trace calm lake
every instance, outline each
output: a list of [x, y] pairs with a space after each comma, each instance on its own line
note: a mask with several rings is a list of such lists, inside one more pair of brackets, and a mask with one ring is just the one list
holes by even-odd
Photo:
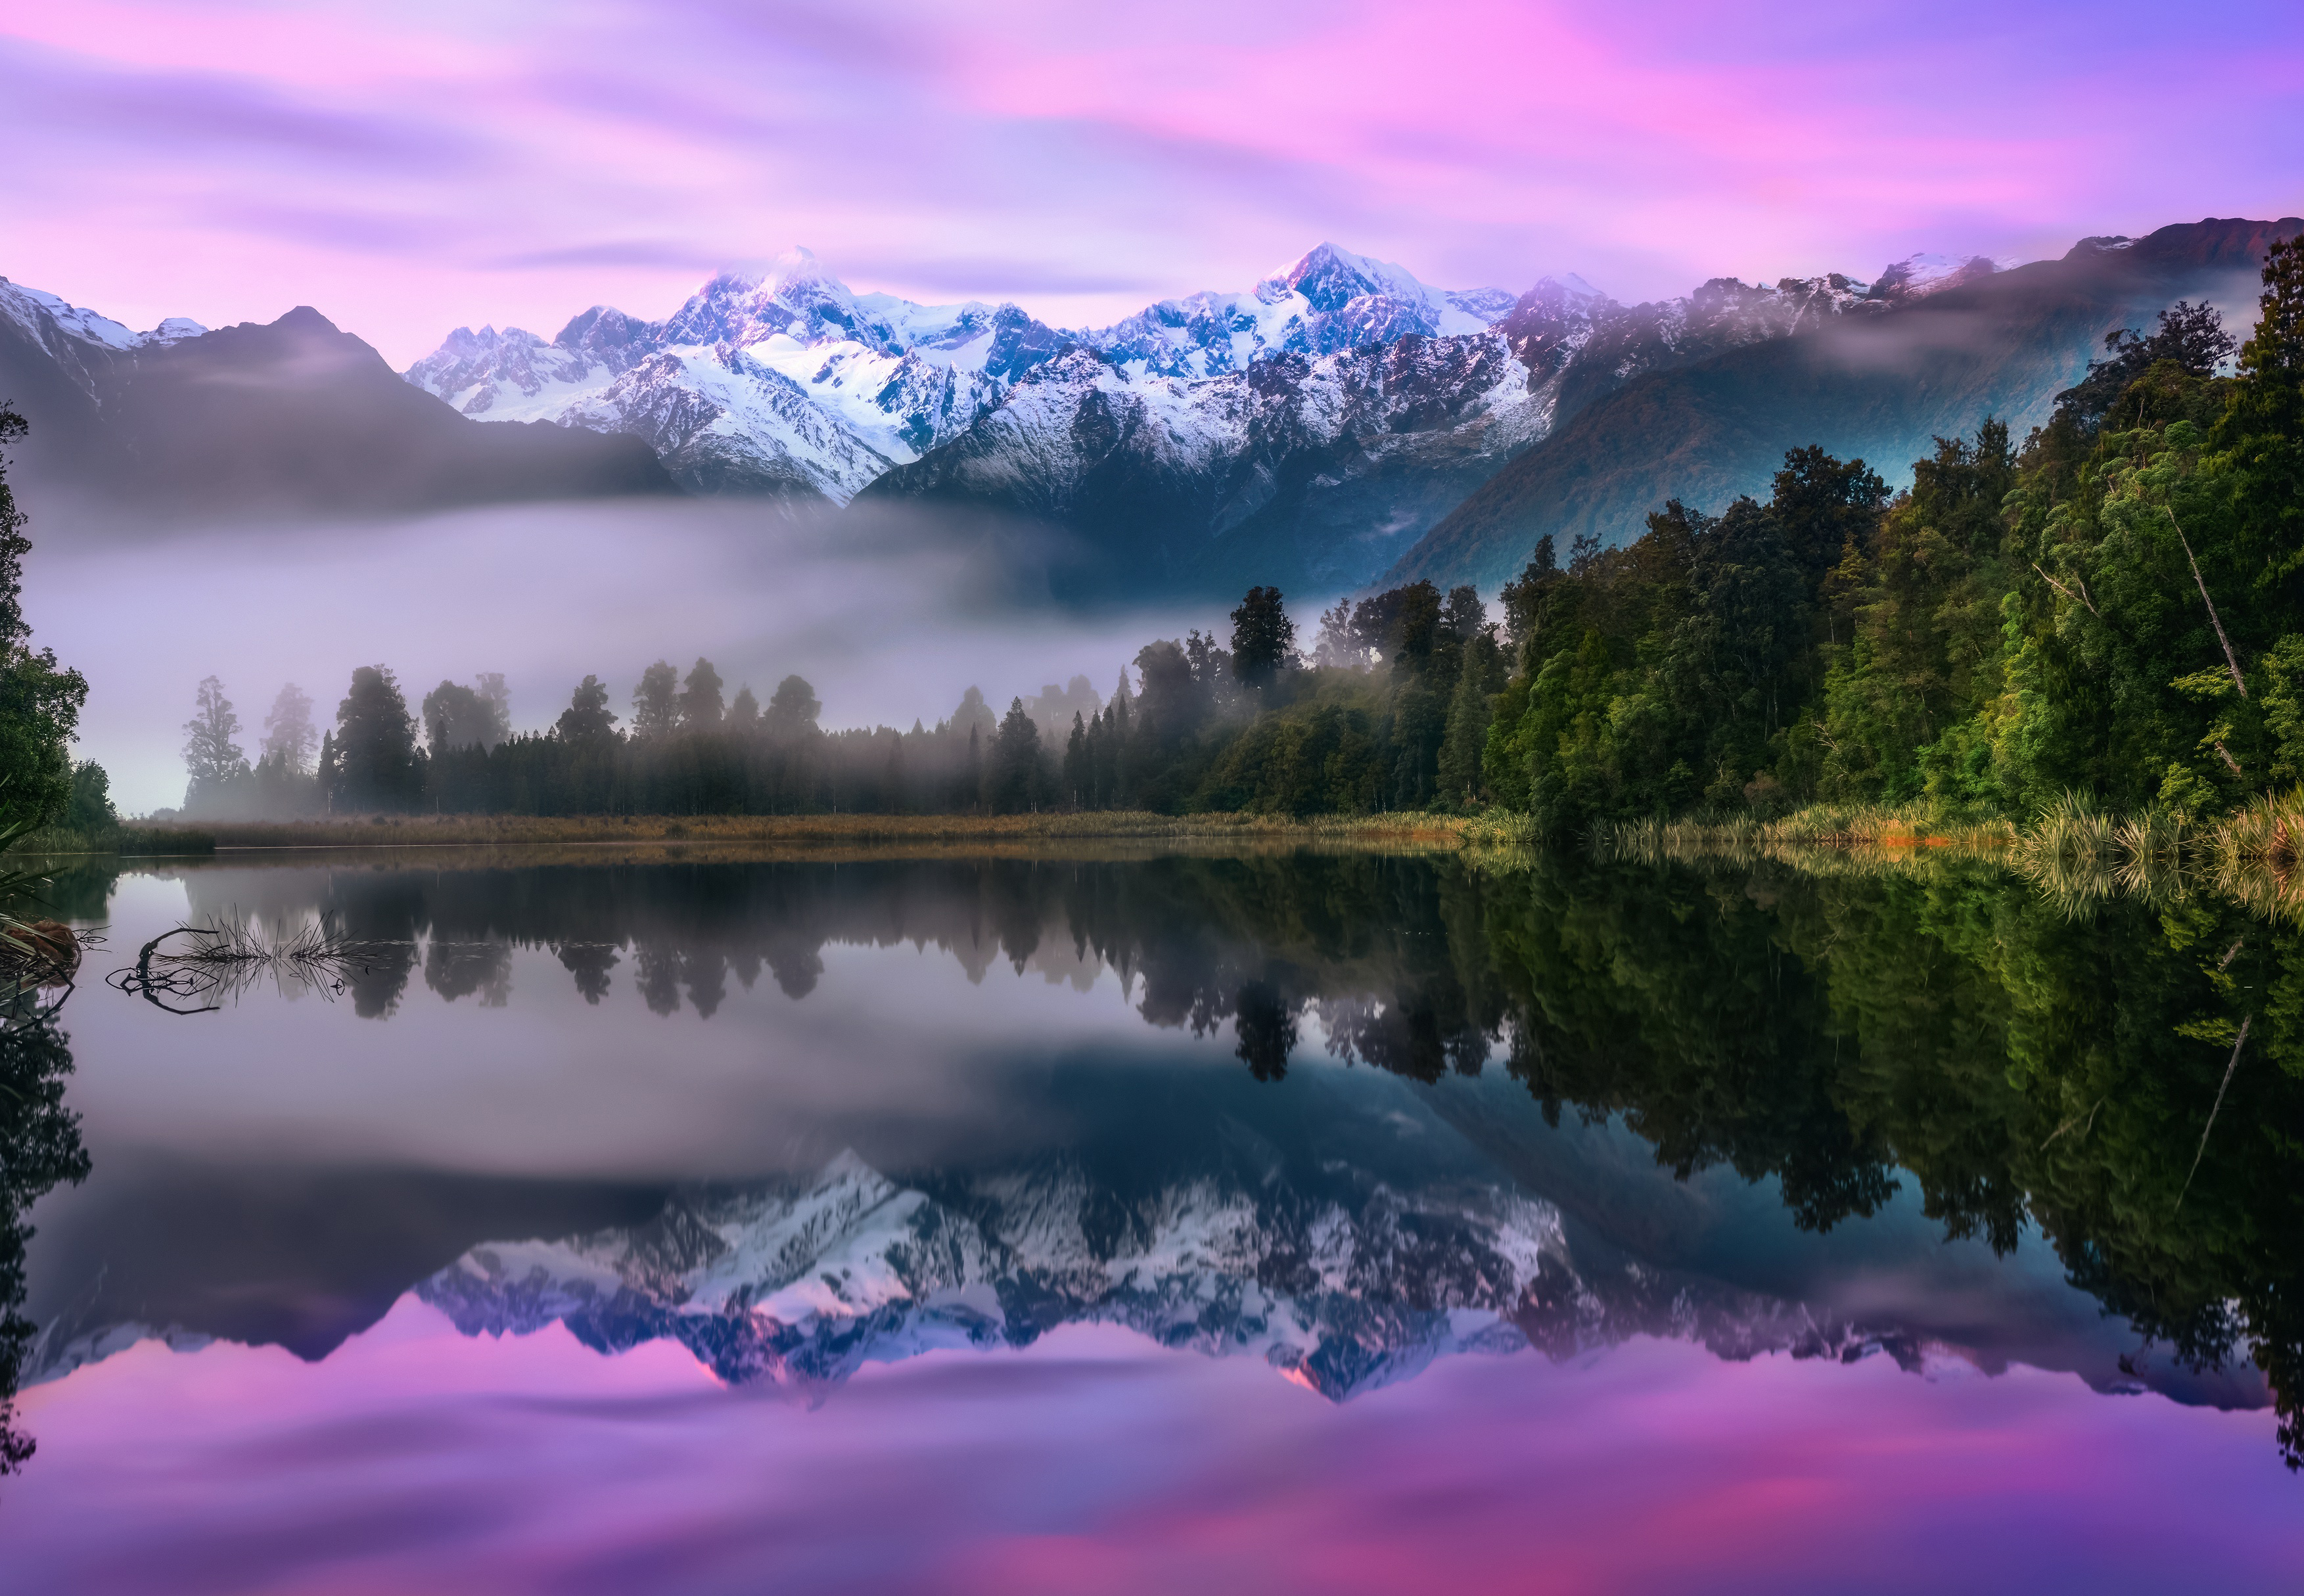
[[[35, 1233], [10, 1264], [18, 1431], [38, 1448], [0, 1486], [0, 1588], [61, 1592], [2261, 1591], [2304, 1589], [2304, 1479], [2290, 1471], [2304, 1358], [2304, 933], [2209, 894], [2060, 904], [1999, 868], [1710, 867], [1321, 851], [809, 854], [694, 848], [282, 853], [60, 869], [51, 902], [105, 934], [65, 1003], [7, 1040], [7, 1198]], [[146, 941], [187, 922], [317, 950], [268, 968], [166, 960], [203, 940]]]

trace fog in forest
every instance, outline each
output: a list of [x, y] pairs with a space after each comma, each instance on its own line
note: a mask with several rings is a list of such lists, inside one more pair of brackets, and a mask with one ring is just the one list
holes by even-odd
[[[936, 724], [973, 685], [996, 707], [1082, 673], [1107, 697], [1122, 668], [1148, 639], [1226, 625], [1227, 602], [1085, 612], [1052, 602], [1043, 573], [1063, 554], [1025, 528], [881, 511], [791, 516], [756, 501], [625, 501], [478, 510], [399, 522], [158, 529], [104, 522], [35, 504], [26, 604], [39, 641], [84, 673], [91, 687], [75, 756], [104, 764], [123, 814], [147, 813], [184, 799], [183, 730], [202, 677], [221, 678], [253, 759], [275, 693], [292, 680], [312, 698], [315, 725], [328, 725], [355, 666], [392, 668], [411, 706], [441, 681], [503, 673], [515, 730], [548, 729], [586, 673], [599, 675], [625, 722], [641, 671], [660, 657], [686, 671], [700, 655], [713, 660], [731, 695], [748, 683], [761, 699], [789, 672], [807, 677], [822, 701], [825, 727]], [[1309, 621], [1321, 595], [1290, 595], [1291, 608]]]

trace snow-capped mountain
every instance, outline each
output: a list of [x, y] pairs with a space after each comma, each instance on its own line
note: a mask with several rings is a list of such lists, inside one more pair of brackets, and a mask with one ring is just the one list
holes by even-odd
[[[98, 386], [119, 358], [148, 347], [163, 347], [204, 334], [208, 329], [187, 318], [170, 317], [150, 331], [140, 333], [89, 309], [75, 306], [55, 295], [0, 278], [0, 319], [23, 354], [9, 365], [29, 364], [23, 355], [44, 363], [51, 374], [91, 403], [97, 399]], [[7, 397], [21, 398], [12, 391]]]
[[90, 309], [73, 306], [54, 294], [18, 284], [0, 276], [0, 317], [4, 317], [45, 348], [60, 356], [72, 353], [73, 345], [90, 345], [122, 352], [155, 345], [165, 345], [205, 334], [208, 329], [187, 317], [169, 317], [149, 331], [138, 333]]
[[920, 306], [883, 293], [855, 294], [822, 269], [807, 249], [794, 249], [766, 267], [729, 269], [715, 276], [665, 321], [649, 324], [600, 306], [575, 317], [551, 342], [521, 329], [461, 328], [406, 373], [407, 380], [479, 420], [544, 420], [645, 438], [680, 482], [692, 491], [758, 493], [842, 503], [890, 467], [913, 460], [998, 402], [1016, 376], [1063, 347], [1063, 337], [1010, 304]]
[[1073, 535], [1072, 583], [1086, 592], [1134, 587], [1144, 582], [1222, 594], [1252, 582], [1332, 590], [1371, 578], [1504, 466], [1591, 401], [1639, 377], [1751, 342], [1790, 336], [1834, 318], [1885, 312], [1868, 285], [1840, 274], [1758, 286], [1717, 278], [1685, 298], [1625, 307], [1573, 276], [1544, 279], [1514, 301], [1500, 291], [1438, 293], [1393, 268], [1325, 246], [1248, 295], [1173, 300], [1092, 335], [1077, 350], [1031, 372], [953, 440], [876, 481], [868, 493], [1030, 518]]
[[[1592, 399], [1644, 373], [1843, 315], [1885, 310], [1893, 300], [1842, 274], [1758, 287], [1718, 278], [1684, 299], [1624, 307], [1573, 276], [1545, 280], [1518, 298], [1504, 289], [1436, 290], [1401, 266], [1324, 243], [1244, 291], [1169, 299], [1105, 327], [1058, 333], [1012, 305], [928, 306], [849, 290], [801, 249], [763, 269], [723, 272], [662, 323], [594, 307], [549, 342], [521, 329], [461, 329], [405, 376], [475, 418], [540, 420], [643, 436], [691, 492], [750, 492], [843, 504], [859, 493], [967, 503], [1053, 524], [1080, 536], [1089, 556], [1125, 551], [1128, 580], [1222, 587], [1249, 579], [1334, 586], [1371, 576], [1510, 459]], [[1961, 278], [1932, 258], [1913, 258], [1882, 277], [1902, 297]]]
[[1128, 375], [1083, 346], [1037, 368], [957, 439], [872, 485], [868, 495], [972, 507], [1055, 525], [1075, 534], [1075, 586], [1093, 592], [1128, 585], [1221, 592], [1254, 581], [1334, 587], [1359, 582], [1548, 427], [1557, 385], [1534, 385], [1501, 336], [1488, 333], [1371, 344], [1315, 358], [1285, 352], [1210, 378]]
[[1244, 369], [1257, 359], [1284, 353], [1317, 357], [1394, 342], [1408, 334], [1453, 335], [1483, 334], [1511, 308], [1514, 296], [1501, 288], [1453, 291], [1429, 289], [1401, 266], [1356, 255], [1326, 242], [1241, 293], [1201, 292], [1162, 301], [1112, 326], [1073, 334], [1126, 376], [1207, 377]]
[[1414, 1374], [1442, 1355], [1516, 1352], [1536, 1342], [1554, 1356], [1640, 1333], [1692, 1336], [1732, 1356], [1774, 1347], [1837, 1352], [1865, 1339], [1848, 1326], [1821, 1323], [1799, 1306], [1632, 1266], [1602, 1279], [1579, 1278], [1554, 1206], [1490, 1184], [1403, 1191], [1372, 1178], [1342, 1179], [1306, 1192], [1268, 1168], [1213, 1167], [1134, 1195], [1101, 1185], [1075, 1163], [1054, 1159], [958, 1180], [935, 1192], [894, 1183], [848, 1152], [807, 1179], [674, 1197], [650, 1224], [560, 1241], [517, 1241], [477, 1247], [416, 1288], [468, 1334], [528, 1333], [556, 1322], [602, 1352], [675, 1338], [724, 1380], [822, 1390], [863, 1366], [942, 1347], [1024, 1346], [1063, 1322], [1122, 1323], [1165, 1346], [1255, 1358], [1337, 1401]]

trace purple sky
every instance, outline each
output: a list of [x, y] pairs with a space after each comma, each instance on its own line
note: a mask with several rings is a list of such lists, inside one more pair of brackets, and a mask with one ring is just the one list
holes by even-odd
[[10, 1570], [28, 1591], [212, 1592], [931, 1591], [957, 1592], [1842, 1592], [2293, 1590], [2304, 1563], [2292, 1527], [2298, 1483], [2280, 1467], [2270, 1412], [2230, 1414], [2092, 1393], [2076, 1379], [2016, 1369], [1992, 1381], [1950, 1364], [1922, 1378], [1878, 1355], [1854, 1365], [1775, 1355], [1729, 1364], [1692, 1345], [1640, 1340], [1558, 1365], [1537, 1355], [1459, 1358], [1337, 1407], [1255, 1361], [1166, 1350], [1118, 1327], [1070, 1326], [1021, 1353], [940, 1353], [866, 1372], [817, 1408], [724, 1393], [681, 1347], [662, 1341], [603, 1358], [556, 1326], [529, 1338], [465, 1338], [413, 1298], [319, 1364], [224, 1343], [179, 1355], [152, 1341], [26, 1394], [23, 1414], [40, 1452], [9, 1490]]
[[967, 7], [900, 0], [517, 4], [100, 0], [43, 6], [16, 1], [0, 21], [0, 101], [10, 107], [9, 156], [0, 170], [0, 273], [143, 326], [176, 313], [217, 325], [311, 301], [404, 364], [459, 323], [518, 323], [547, 334], [591, 301], [662, 316], [713, 266], [806, 242], [851, 284], [930, 299], [1010, 298], [1063, 325], [1106, 319], [1162, 295], [1246, 283], [1324, 238], [1398, 261], [1441, 285], [1523, 287], [1545, 271], [1576, 270], [1621, 297], [1681, 292], [1711, 274], [1871, 273], [1915, 249], [2037, 258], [2090, 232], [2139, 232], [2171, 221], [2304, 212], [2304, 12], [2291, 0], [2247, 0], [2172, 11], [2128, 0], [1748, 6], [1191, 0], [1135, 7], [1008, 0]]

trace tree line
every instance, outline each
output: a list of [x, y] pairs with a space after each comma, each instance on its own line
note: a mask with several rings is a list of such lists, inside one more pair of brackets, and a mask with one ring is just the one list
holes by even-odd
[[1307, 654], [1277, 589], [1252, 588], [1232, 616], [1229, 648], [1211, 631], [1145, 645], [1105, 700], [1083, 676], [995, 711], [975, 687], [935, 726], [825, 729], [816, 689], [800, 675], [786, 676], [763, 705], [746, 685], [731, 697], [715, 664], [701, 657], [684, 673], [663, 659], [643, 671], [621, 715], [608, 684], [588, 674], [549, 729], [514, 733], [503, 675], [441, 683], [414, 706], [388, 666], [358, 667], [329, 726], [315, 727], [311, 697], [291, 682], [275, 698], [251, 762], [240, 715], [216, 677], [200, 682], [185, 730], [186, 818], [292, 818], [326, 814], [405, 812], [540, 814], [1018, 813], [1061, 809], [1269, 809], [1300, 815], [1413, 807], [1476, 797], [1489, 699], [1504, 684], [1505, 663], [1476, 590], [1416, 584], [1333, 609]]
[[1513, 668], [1482, 756], [1482, 781], [1490, 798], [1565, 832], [1605, 818], [1808, 803], [1913, 801], [2028, 817], [2071, 791], [2112, 806], [2207, 815], [2304, 779], [2304, 241], [2270, 250], [2257, 331], [2238, 349], [2212, 307], [2179, 302], [2148, 335], [2122, 329], [2020, 447], [2003, 424], [1987, 419], [1971, 438], [1940, 439], [1907, 492], [1889, 495], [1876, 473], [1811, 447], [1789, 454], [1766, 503], [1741, 498], [1715, 517], [1670, 502], [1629, 547], [1574, 544], [1563, 566], [1548, 537], [1504, 596]]
[[[501, 676], [441, 684], [414, 706], [385, 665], [356, 670], [330, 726], [315, 727], [311, 700], [292, 684], [274, 701], [253, 762], [221, 682], [203, 681], [186, 734], [188, 817], [425, 810], [535, 814], [1243, 810], [1296, 816], [1501, 806], [1566, 834], [1602, 819], [1826, 802], [1924, 801], [2023, 816], [2074, 790], [2112, 806], [2200, 815], [2304, 778], [2304, 243], [2271, 249], [2255, 335], [2238, 347], [2209, 306], [2178, 303], [2150, 334], [2122, 328], [2020, 446], [1995, 419], [1915, 464], [1912, 487], [1892, 495], [1871, 467], [1809, 447], [1790, 452], [1766, 502], [1742, 497], [1714, 516], [1673, 501], [1625, 547], [1541, 540], [1492, 621], [1478, 592], [1418, 582], [1335, 604], [1305, 643], [1276, 589], [1253, 587], [1221, 629], [1145, 644], [1105, 700], [1081, 679], [997, 710], [974, 688], [937, 724], [826, 730], [813, 687], [788, 676], [764, 705], [744, 687], [730, 699], [711, 661], [648, 666], [619, 714], [602, 679], [587, 676], [551, 728], [515, 734]], [[110, 821], [103, 772], [68, 756], [86, 682], [31, 644], [17, 599], [24, 521], [0, 482], [0, 814]], [[0, 440], [23, 425], [0, 411]]]

